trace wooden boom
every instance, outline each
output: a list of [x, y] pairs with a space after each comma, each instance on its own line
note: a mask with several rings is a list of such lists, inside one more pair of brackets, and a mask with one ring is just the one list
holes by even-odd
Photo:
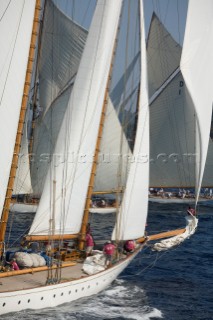
[[[2, 278], [6, 277], [19, 275], [32, 273], [33, 274], [35, 272], [45, 271], [49, 269], [49, 268], [54, 269], [58, 268], [58, 266], [53, 266], [51, 267], [45, 266], [41, 267], [29, 268], [26, 269], [18, 270], [9, 271], [0, 273], [0, 278]], [[74, 262], [68, 262], [70, 263], [63, 264], [59, 267], [63, 268], [73, 266], [77, 264]]]
[[159, 239], [168, 238], [174, 236], [179, 235], [185, 232], [186, 231], [185, 227], [184, 229], [178, 229], [170, 231], [165, 232], [152, 235], [146, 237], [142, 237], [136, 240], [138, 241], [135, 242], [139, 243], [142, 243], [146, 241], [158, 240]]
[[79, 234], [55, 234], [53, 235], [28, 235], [24, 237], [24, 240], [29, 241], [42, 241], [59, 240], [66, 240], [77, 239], [79, 236]]

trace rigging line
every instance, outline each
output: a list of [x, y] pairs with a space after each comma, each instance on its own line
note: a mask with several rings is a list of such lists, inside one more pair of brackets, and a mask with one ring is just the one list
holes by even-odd
[[22, 5], [21, 13], [19, 21], [17, 30], [14, 42], [14, 47], [13, 45], [12, 53], [9, 64], [6, 77], [2, 92], [1, 98], [0, 100], [0, 104], [1, 106], [2, 102], [4, 94], [6, 87], [7, 82], [10, 70], [11, 65], [12, 63], [14, 52], [16, 47], [16, 43], [19, 33], [20, 26], [22, 21], [23, 11], [24, 13], [25, 0], [24, 1]]
[[6, 8], [5, 9], [5, 10], [0, 18], [0, 22], [1, 22], [10, 4], [12, 0], [10, 0]]

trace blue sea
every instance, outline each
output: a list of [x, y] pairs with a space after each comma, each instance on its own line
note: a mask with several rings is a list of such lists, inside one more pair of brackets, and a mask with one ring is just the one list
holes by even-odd
[[[13, 314], [1, 316], [2, 320], [10, 319], [43, 320], [51, 319], [70, 320], [82, 319], [89, 320], [122, 319], [143, 320], [154, 320], [158, 319], [175, 320], [209, 320], [213, 318], [213, 207], [201, 205], [199, 209], [199, 218], [198, 229], [192, 237], [176, 248], [160, 253], [153, 252], [151, 244], [145, 248], [111, 286], [98, 295], [54, 308], [36, 311], [28, 310]], [[147, 230], [149, 234], [185, 226], [186, 205], [176, 204], [163, 204], [151, 203], [149, 207], [148, 225]], [[92, 215], [91, 223], [94, 236], [98, 239], [109, 234], [114, 217], [109, 215]], [[33, 218], [33, 214], [26, 214], [16, 213], [12, 219], [14, 220], [16, 233], [12, 231], [12, 238], [14, 242], [29, 226]], [[107, 230], [103, 227], [107, 225]]]

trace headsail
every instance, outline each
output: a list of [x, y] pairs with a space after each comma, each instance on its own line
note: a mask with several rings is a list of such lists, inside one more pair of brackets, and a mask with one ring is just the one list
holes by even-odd
[[[95, 148], [102, 107], [110, 65], [114, 42], [117, 30], [119, 17], [121, 8], [121, 1], [114, 2], [105, 0], [98, 1], [81, 61], [71, 97], [57, 141], [54, 153], [56, 155], [62, 156], [62, 161], [55, 162], [53, 157], [47, 177], [38, 210], [31, 228], [30, 234], [49, 234], [50, 224], [49, 220], [53, 219], [52, 206], [55, 208], [54, 231], [57, 234], [68, 233], [78, 233], [80, 229], [84, 206], [90, 175], [92, 164], [92, 159]], [[56, 191], [54, 201], [52, 188], [53, 178], [56, 184]]]
[[133, 156], [134, 161], [131, 165], [126, 188], [120, 210], [119, 209], [118, 219], [113, 232], [113, 239], [122, 240], [133, 239], [138, 238], [144, 235], [148, 206], [149, 167], [149, 115], [148, 92], [147, 67], [146, 66], [146, 51], [145, 36], [144, 23], [143, 4], [140, 0], [141, 32], [141, 86], [140, 95], [139, 110], [137, 130]]
[[205, 1], [205, 6], [200, 0], [190, 0], [189, 2], [187, 20], [181, 63], [181, 70], [186, 84], [189, 104], [193, 104], [196, 112], [197, 127], [196, 144], [197, 149], [196, 151], [197, 155], [196, 170], [197, 181], [196, 185], [197, 193], [196, 201], [198, 201], [199, 194], [202, 182], [208, 147], [210, 131], [213, 99], [212, 83], [213, 65], [212, 55], [213, 49], [213, 22], [212, 18], [213, 6], [213, 2], [210, 0]]
[[0, 194], [0, 211], [2, 211], [4, 201], [8, 182], [12, 159], [16, 135], [22, 98], [28, 58], [35, 6], [35, 0], [29, 1], [19, 0], [21, 1], [14, 1], [5, 0], [1, 1], [0, 14], [1, 18], [0, 25], [0, 71], [0, 107], [1, 111], [0, 124], [0, 146], [2, 157], [1, 156], [0, 179], [1, 183]]

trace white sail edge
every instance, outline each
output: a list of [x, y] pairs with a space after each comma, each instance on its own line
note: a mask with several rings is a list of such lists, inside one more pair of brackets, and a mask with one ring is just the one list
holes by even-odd
[[0, 149], [3, 156], [1, 161], [0, 176], [1, 185], [0, 192], [0, 211], [2, 211], [6, 192], [12, 160], [18, 123], [27, 66], [30, 43], [33, 23], [33, 19], [35, 7], [35, 0], [29, 1], [19, 0], [21, 1], [14, 1], [2, 0], [0, 8], [1, 23], [0, 34], [0, 68], [1, 72], [0, 79], [0, 94], [1, 98], [0, 105], [1, 114], [0, 121]]
[[[91, 25], [83, 54], [70, 100], [55, 147], [54, 154], [65, 155], [64, 160], [56, 165], [52, 162], [54, 177], [56, 184], [56, 194], [54, 203], [52, 202], [53, 196], [50, 191], [52, 182], [50, 169], [49, 169], [45, 183], [44, 189], [37, 212], [30, 230], [29, 234], [49, 234], [50, 225], [48, 220], [52, 219], [51, 208], [53, 204], [56, 212], [54, 223], [55, 227], [53, 231], [57, 234], [68, 233], [78, 233], [80, 230], [86, 196], [92, 165], [92, 161], [79, 161], [79, 155], [93, 156], [95, 149], [102, 108], [111, 61], [115, 38], [116, 36], [122, 1], [112, 1], [100, 0], [97, 4], [94, 16]], [[74, 154], [74, 161], [68, 162], [67, 156]], [[66, 176], [63, 175], [65, 161], [67, 162], [66, 171]], [[64, 141], [68, 144], [66, 149], [62, 146]]]
[[148, 87], [147, 70], [146, 47], [144, 24], [143, 0], [140, 0], [140, 14], [141, 18], [140, 22], [141, 34], [141, 84], [140, 95], [139, 110], [137, 130], [134, 149], [133, 153], [133, 157], [135, 160], [131, 165], [126, 188], [121, 206], [118, 215], [118, 219], [113, 231], [112, 239], [121, 240], [136, 239], [144, 235], [148, 208], [148, 197], [149, 175], [149, 106]]
[[212, 87], [213, 62], [212, 58], [213, 46], [213, 21], [212, 17], [213, 7], [213, 2], [210, 0], [205, 0], [205, 6], [201, 0], [190, 0], [189, 3], [187, 17], [186, 28], [180, 67], [191, 99], [194, 105], [196, 115], [198, 132], [196, 136], [197, 140], [196, 142], [197, 148], [196, 152], [198, 155], [196, 173], [197, 180], [196, 191], [196, 203], [197, 203], [202, 182], [207, 154], [208, 148], [212, 111], [213, 94]]

